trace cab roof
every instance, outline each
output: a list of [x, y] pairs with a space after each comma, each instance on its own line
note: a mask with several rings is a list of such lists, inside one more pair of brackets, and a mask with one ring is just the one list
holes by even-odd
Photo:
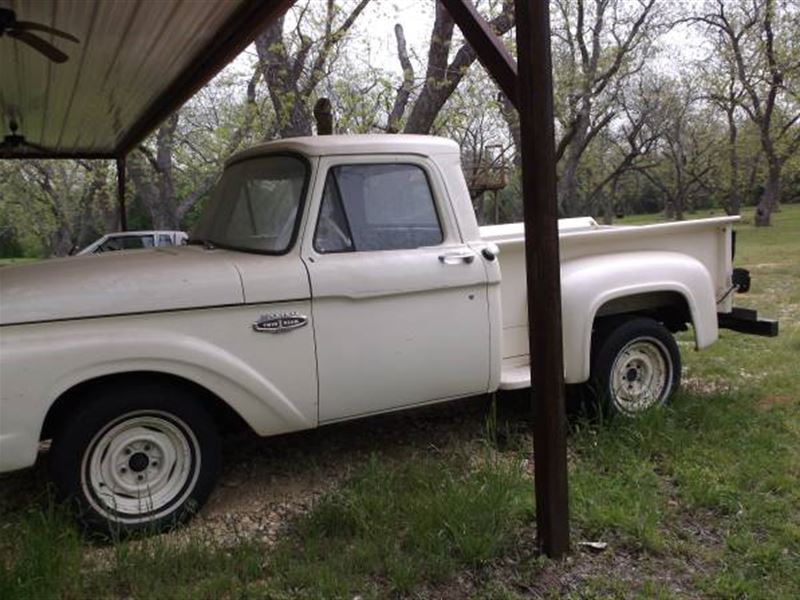
[[245, 159], [268, 154], [287, 152], [297, 153], [307, 156], [370, 154], [414, 154], [424, 156], [447, 155], [459, 155], [459, 147], [456, 142], [442, 137], [406, 134], [359, 134], [355, 135], [334, 135], [297, 137], [267, 142], [237, 153], [227, 160], [227, 165]]

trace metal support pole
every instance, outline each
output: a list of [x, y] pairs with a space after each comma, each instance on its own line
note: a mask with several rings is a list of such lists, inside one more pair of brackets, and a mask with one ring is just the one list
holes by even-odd
[[120, 229], [122, 231], [128, 231], [125, 198], [126, 170], [126, 159], [124, 155], [116, 159], [117, 179], [117, 194], [119, 215]]
[[529, 336], [535, 421], [534, 428], [535, 492], [537, 504], [537, 533], [539, 548], [551, 558], [562, 558], [569, 550], [569, 537], [566, 445], [566, 427], [561, 310], [560, 269], [557, 208], [549, 12], [548, 3], [541, 0], [515, 0], [520, 128], [521, 132], [521, 154], [529, 326]]

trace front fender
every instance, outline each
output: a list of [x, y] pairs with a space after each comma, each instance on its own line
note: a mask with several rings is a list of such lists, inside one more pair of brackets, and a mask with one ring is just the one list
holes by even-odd
[[691, 315], [697, 349], [707, 347], [718, 338], [715, 291], [711, 275], [701, 262], [684, 254], [652, 251], [648, 252], [629, 252], [585, 257], [569, 261], [562, 265], [562, 304], [566, 383], [582, 383], [590, 377], [592, 328], [599, 309], [608, 302], [615, 299], [652, 292], [676, 292], [686, 300]]
[[[317, 423], [316, 387], [311, 326], [285, 336], [265, 336], [237, 326], [254, 309], [237, 309], [242, 311], [242, 318], [234, 314], [237, 329], [233, 329], [230, 316], [216, 316], [204, 311], [200, 314], [162, 315], [148, 319], [103, 319], [7, 327], [3, 328], [0, 397], [0, 436], [15, 440], [25, 458], [12, 461], [16, 468], [32, 464], [45, 416], [55, 400], [76, 385], [100, 377], [122, 373], [146, 371], [173, 375], [194, 382], [220, 397], [260, 435], [270, 435], [314, 427]], [[239, 347], [225, 343], [230, 339], [239, 340]]]

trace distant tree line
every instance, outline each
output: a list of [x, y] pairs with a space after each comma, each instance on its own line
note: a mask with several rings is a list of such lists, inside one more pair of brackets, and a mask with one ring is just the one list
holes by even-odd
[[[700, 3], [662, 0], [551, 0], [559, 210], [563, 216], [592, 215], [608, 223], [627, 214], [664, 212], [668, 218], [681, 219], [690, 212], [721, 208], [732, 215], [752, 209], [755, 224], [767, 226], [782, 203], [800, 201], [800, 3], [796, 0], [706, 0]], [[313, 106], [321, 97], [331, 100], [337, 133], [398, 132], [443, 135], [458, 141], [468, 173], [501, 172], [508, 185], [497, 192], [474, 187], [473, 200], [481, 223], [520, 220], [519, 159], [519, 124], [515, 110], [477, 62], [475, 51], [464, 41], [447, 12], [437, 2], [424, 53], [409, 47], [402, 22], [395, 25], [397, 68], [376, 67], [363, 52], [370, 19], [390, 18], [383, 0], [303, 0], [259, 35], [247, 59], [226, 70], [170, 118], [128, 157], [130, 228], [190, 228], [215, 183], [225, 159], [242, 147], [277, 138], [314, 134]], [[113, 166], [102, 161], [20, 161], [0, 162], [0, 255], [63, 255], [118, 227]], [[476, 5], [513, 52], [514, 0], [478, 0]], [[691, 59], [677, 65], [666, 42], [683, 32], [699, 43]]]

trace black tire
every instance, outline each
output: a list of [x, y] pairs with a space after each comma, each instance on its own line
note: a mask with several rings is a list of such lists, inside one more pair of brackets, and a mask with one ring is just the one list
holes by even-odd
[[679, 349], [671, 332], [658, 322], [650, 318], [634, 317], [626, 320], [617, 320], [596, 332], [592, 355], [591, 377], [588, 390], [596, 408], [601, 410], [606, 416], [622, 415], [630, 417], [636, 416], [666, 403], [680, 386], [681, 362]]
[[202, 507], [215, 485], [221, 466], [220, 438], [211, 418], [190, 391], [178, 386], [155, 382], [109, 387], [98, 388], [55, 433], [50, 454], [51, 475], [62, 499], [70, 502], [77, 510], [78, 519], [88, 532], [106, 537], [124, 537], [137, 533], [153, 533], [166, 530], [186, 521]]

